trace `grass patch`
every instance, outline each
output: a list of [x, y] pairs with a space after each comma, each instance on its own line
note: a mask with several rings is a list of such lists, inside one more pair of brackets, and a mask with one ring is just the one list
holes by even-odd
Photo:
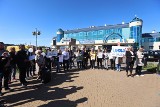
[[146, 70], [150, 72], [156, 72], [157, 70], [157, 65], [155, 64], [149, 63], [151, 64], [147, 64], [147, 66], [145, 66], [141, 69]]

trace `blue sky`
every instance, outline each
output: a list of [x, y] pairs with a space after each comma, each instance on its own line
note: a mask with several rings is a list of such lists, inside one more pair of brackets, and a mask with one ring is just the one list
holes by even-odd
[[106, 24], [119, 24], [123, 21], [127, 23], [131, 21], [134, 17], [136, 15], [144, 21], [143, 26], [143, 33], [150, 32], [153, 30], [160, 32], [160, 0], [0, 0], [0, 41], [3, 41], [4, 43], [21, 44], [31, 44], [35, 45], [35, 38], [32, 34], [36, 27], [41, 31], [41, 35], [38, 38], [38, 45], [50, 46], [51, 41], [54, 36], [56, 36], [56, 32], [59, 27], [65, 30], [80, 28], [85, 28], [91, 26], [100, 26]]

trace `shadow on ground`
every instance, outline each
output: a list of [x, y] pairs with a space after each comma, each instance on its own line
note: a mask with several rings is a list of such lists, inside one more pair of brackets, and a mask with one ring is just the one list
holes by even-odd
[[[74, 71], [58, 73], [52, 73], [52, 80], [50, 83], [44, 84], [40, 84], [40, 81], [36, 80], [32, 80], [27, 88], [20, 88], [14, 87], [15, 91], [13, 94], [5, 96], [3, 97], [6, 99], [9, 106], [10, 107], [17, 106], [21, 106], [24, 104], [29, 103], [27, 102], [42, 101], [46, 101], [50, 100], [52, 101], [47, 104], [43, 105], [39, 104], [39, 107], [50, 107], [54, 106], [59, 107], [76, 107], [77, 104], [82, 103], [86, 101], [87, 101], [87, 99], [86, 97], [78, 99], [75, 101], [70, 101], [69, 99], [65, 100], [63, 99], [65, 99], [67, 95], [75, 93], [78, 91], [83, 89], [82, 85], [81, 87], [75, 86], [61, 87], [61, 88], [56, 85], [60, 85], [65, 82], [72, 82], [74, 81], [73, 78], [77, 78], [78, 76], [76, 75], [80, 73], [76, 70], [74, 70]], [[38, 103], [36, 102], [36, 106]], [[14, 86], [16, 86], [15, 84]]]

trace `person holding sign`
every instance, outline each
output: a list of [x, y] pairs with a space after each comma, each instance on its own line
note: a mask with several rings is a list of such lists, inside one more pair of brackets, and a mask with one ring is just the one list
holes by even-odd
[[60, 50], [58, 50], [58, 53], [56, 57], [55, 56], [56, 66], [56, 72], [60, 72], [60, 64], [63, 63], [63, 58], [62, 51]]
[[[132, 47], [128, 47], [128, 48], [125, 55], [126, 57], [126, 74], [128, 78], [129, 76], [133, 77], [132, 70], [133, 72], [134, 61], [134, 57], [135, 57], [134, 53], [132, 49]], [[128, 70], [130, 70], [130, 75], [128, 75]]]
[[65, 51], [62, 52], [63, 56], [63, 63], [64, 71], [68, 70], [66, 71], [68, 71], [69, 67], [69, 55], [68, 48], [65, 48]]
[[97, 58], [97, 65], [99, 70], [99, 63], [101, 67], [101, 69], [103, 69], [102, 66], [103, 53], [101, 49], [98, 49]]

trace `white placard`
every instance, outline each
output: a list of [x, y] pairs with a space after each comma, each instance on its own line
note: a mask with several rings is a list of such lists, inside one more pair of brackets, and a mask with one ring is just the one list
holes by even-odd
[[34, 60], [35, 59], [35, 55], [31, 55], [33, 56], [29, 56], [29, 60]]
[[57, 51], [51, 51], [47, 52], [46, 58], [47, 57], [48, 58], [52, 58], [53, 56], [57, 56]]
[[59, 62], [63, 62], [63, 55], [59, 55], [58, 58], [59, 56]]
[[97, 56], [99, 57], [97, 58], [103, 58], [103, 53], [101, 52], [99, 52]]
[[114, 56], [121, 57], [125, 56], [126, 50], [128, 47], [124, 46], [112, 46], [111, 55]]
[[53, 51], [52, 56], [57, 56], [58, 53], [55, 51]]

